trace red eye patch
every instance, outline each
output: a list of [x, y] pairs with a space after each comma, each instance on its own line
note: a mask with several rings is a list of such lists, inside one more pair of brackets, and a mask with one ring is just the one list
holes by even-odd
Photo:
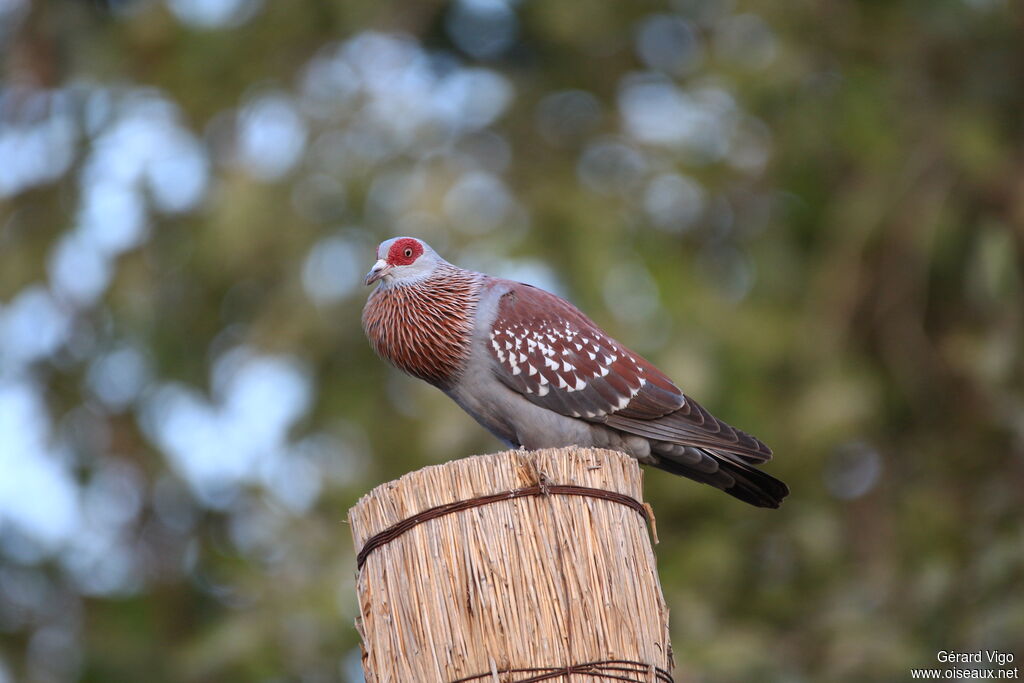
[[423, 248], [420, 242], [414, 239], [408, 238], [402, 238], [391, 244], [386, 261], [391, 265], [408, 265], [414, 262], [419, 256], [423, 254]]

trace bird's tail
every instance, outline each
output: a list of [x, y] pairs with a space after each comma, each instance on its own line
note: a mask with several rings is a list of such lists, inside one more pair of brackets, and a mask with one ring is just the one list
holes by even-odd
[[744, 462], [740, 461], [733, 456], [710, 449], [686, 447], [685, 452], [679, 455], [658, 455], [656, 466], [671, 473], [682, 476], [716, 487], [749, 504], [760, 507], [778, 508], [783, 500], [789, 493], [789, 488], [785, 483]]

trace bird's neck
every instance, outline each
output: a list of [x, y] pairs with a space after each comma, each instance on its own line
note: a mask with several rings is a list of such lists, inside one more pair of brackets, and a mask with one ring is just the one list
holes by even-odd
[[370, 297], [363, 312], [363, 327], [377, 354], [406, 372], [444, 389], [456, 384], [469, 358], [474, 320], [481, 282], [480, 274], [444, 264], [428, 277], [416, 282], [377, 288]]

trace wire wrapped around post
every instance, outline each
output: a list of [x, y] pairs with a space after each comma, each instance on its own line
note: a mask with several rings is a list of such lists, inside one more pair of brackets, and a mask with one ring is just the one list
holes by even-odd
[[417, 471], [373, 489], [348, 512], [358, 556], [359, 630], [363, 640], [363, 666], [368, 683], [531, 683], [535, 681], [623, 681], [639, 683], [671, 683], [673, 669], [666, 610], [647, 527], [655, 534], [653, 514], [642, 501], [642, 476], [635, 459], [613, 451], [573, 447], [530, 452], [514, 451], [462, 459]]

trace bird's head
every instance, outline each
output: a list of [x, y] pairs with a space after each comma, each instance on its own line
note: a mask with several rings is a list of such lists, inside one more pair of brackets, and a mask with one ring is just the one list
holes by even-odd
[[409, 237], [395, 237], [381, 243], [378, 247], [376, 253], [377, 260], [366, 276], [365, 284], [369, 285], [382, 280], [384, 286], [389, 286], [415, 283], [431, 276], [438, 266], [446, 263], [425, 241]]

